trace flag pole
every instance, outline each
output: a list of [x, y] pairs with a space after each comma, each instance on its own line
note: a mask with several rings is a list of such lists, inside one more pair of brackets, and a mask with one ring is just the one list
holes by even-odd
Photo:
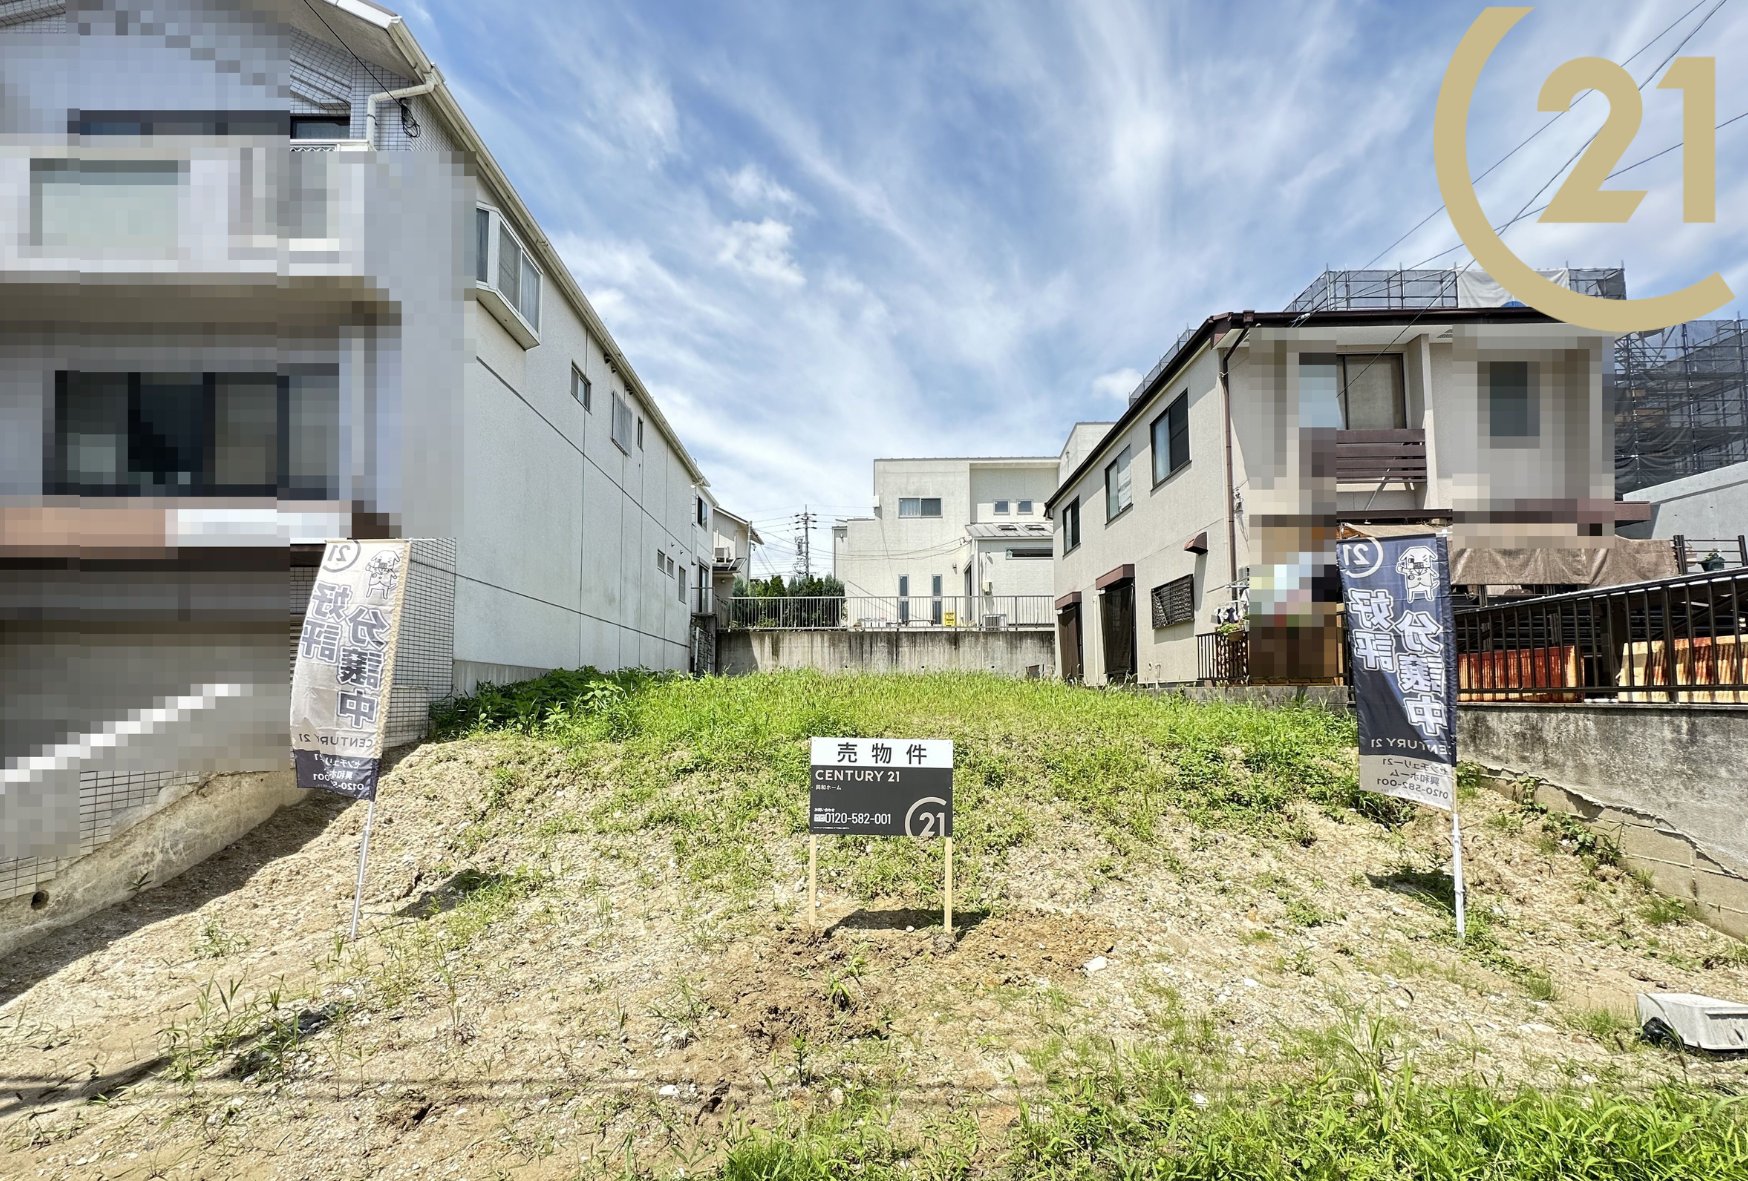
[[1465, 889], [1463, 871], [1463, 857], [1462, 838], [1456, 802], [1453, 797], [1452, 804], [1452, 828], [1451, 837], [1452, 851], [1456, 932], [1459, 943], [1464, 942], [1466, 937], [1465, 912]]
[[369, 800], [361, 844], [353, 911], [348, 939], [355, 940], [359, 921], [362, 891], [366, 869], [366, 861], [374, 813], [375, 799], [374, 793]]

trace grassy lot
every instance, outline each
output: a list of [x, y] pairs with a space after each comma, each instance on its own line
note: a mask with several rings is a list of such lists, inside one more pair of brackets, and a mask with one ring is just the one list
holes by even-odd
[[[1748, 956], [1622, 870], [1607, 838], [1469, 786], [1470, 941], [1455, 943], [1442, 816], [1357, 792], [1352, 723], [1317, 710], [1213, 705], [979, 676], [761, 676], [724, 680], [581, 672], [480, 693], [443, 713], [435, 739], [404, 759], [382, 786], [363, 939], [343, 943], [361, 809], [324, 796], [283, 814], [224, 888], [173, 883], [140, 899], [126, 934], [85, 931], [87, 953], [19, 963], [0, 981], [0, 1052], [22, 1076], [73, 1079], [0, 1107], [0, 1175], [211, 1176], [843, 1177], [1748, 1178], [1743, 1064], [1699, 1059], [1638, 1041], [1627, 1015], [1633, 990], [1654, 988], [1748, 996]], [[943, 737], [956, 741], [957, 940], [939, 936], [939, 844], [853, 837], [822, 842], [823, 931], [805, 916], [807, 738], [816, 735]]]

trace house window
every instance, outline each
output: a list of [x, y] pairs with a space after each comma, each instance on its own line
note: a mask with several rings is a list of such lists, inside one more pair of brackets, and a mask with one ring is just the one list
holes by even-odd
[[697, 525], [708, 528], [710, 523], [710, 516], [708, 503], [701, 497], [696, 498]]
[[666, 554], [661, 550], [657, 548], [656, 555], [656, 567], [659, 573], [666, 573]]
[[1152, 627], [1161, 628], [1194, 621], [1194, 575], [1187, 575], [1153, 588], [1151, 595]]
[[49, 248], [82, 251], [109, 249], [157, 251], [173, 249], [178, 245], [181, 216], [188, 186], [187, 164], [177, 161], [149, 160], [144, 161], [56, 159], [30, 161], [31, 207], [30, 244]]
[[1187, 389], [1152, 423], [1151, 442], [1154, 484], [1158, 484], [1188, 464], [1189, 460], [1189, 428], [1188, 419], [1189, 397]]
[[1495, 361], [1488, 364], [1488, 393], [1490, 434], [1492, 438], [1535, 438], [1539, 436], [1539, 408], [1530, 384], [1529, 363], [1520, 361]]
[[1034, 502], [1030, 500], [1020, 500], [1017, 505], [1017, 513], [1020, 515], [1031, 515], [1034, 511]]
[[590, 382], [579, 367], [573, 365], [571, 373], [571, 390], [573, 398], [587, 411], [592, 411], [592, 387]]
[[898, 618], [900, 623], [908, 623], [910, 616], [909, 589], [909, 581], [908, 576], [899, 576], [898, 583]]
[[[488, 209], [478, 209], [476, 213], [476, 278], [481, 285], [493, 292], [536, 334], [539, 329], [542, 274], [529, 253], [499, 213]], [[523, 343], [526, 348], [537, 342], [530, 336]]]
[[636, 445], [639, 449], [643, 449], [644, 445], [644, 421], [640, 416], [636, 422]]
[[928, 517], [939, 518], [942, 514], [942, 498], [914, 497], [900, 497], [899, 502], [899, 518], [924, 518]]
[[678, 598], [683, 604], [686, 600], [687, 584], [687, 572], [685, 566], [680, 566], [677, 570], [677, 584]]
[[290, 121], [290, 137], [294, 140], [347, 140], [350, 135], [350, 117], [345, 115], [291, 116]]
[[1132, 505], [1132, 490], [1130, 474], [1131, 448], [1126, 445], [1118, 454], [1115, 460], [1105, 468], [1105, 481], [1107, 520], [1113, 519]]
[[1299, 371], [1301, 428], [1372, 430], [1402, 429], [1407, 426], [1402, 363], [1400, 354], [1301, 354]]
[[488, 269], [490, 253], [491, 213], [485, 208], [476, 208], [475, 265], [475, 278], [478, 283], [486, 284], [489, 279]]
[[1080, 545], [1080, 505], [1077, 497], [1066, 504], [1061, 511], [1064, 556], [1075, 549]]
[[613, 394], [611, 437], [616, 446], [628, 455], [633, 447], [633, 423], [634, 417], [624, 397], [616, 391]]
[[332, 366], [301, 366], [280, 373], [56, 373], [54, 448], [47, 485], [51, 495], [272, 496], [287, 499], [332, 499], [338, 496], [339, 390], [337, 373]]
[[1009, 501], [1005, 500], [996, 500], [993, 505], [993, 513], [999, 515], [1009, 515]]

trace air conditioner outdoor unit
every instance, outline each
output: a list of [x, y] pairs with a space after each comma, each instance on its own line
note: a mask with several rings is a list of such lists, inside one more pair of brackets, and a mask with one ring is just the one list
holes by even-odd
[[982, 628], [986, 630], [999, 630], [1005, 628], [1007, 624], [1007, 614], [984, 614], [982, 618]]
[[731, 547], [715, 547], [713, 551], [714, 561], [720, 563], [726, 563], [733, 560], [733, 552]]

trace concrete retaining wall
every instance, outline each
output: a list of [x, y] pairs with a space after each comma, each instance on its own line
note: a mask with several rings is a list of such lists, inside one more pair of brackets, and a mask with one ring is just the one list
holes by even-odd
[[1748, 775], [1742, 761], [1748, 746], [1748, 709], [1727, 706], [1624, 704], [1557, 705], [1466, 703], [1458, 710], [1460, 758], [1486, 768], [1503, 791], [1520, 776], [1536, 776], [1535, 802], [1580, 817], [1617, 839], [1630, 866], [1650, 872], [1659, 891], [1692, 902], [1706, 922], [1739, 938], [1748, 938]]
[[991, 631], [969, 630], [733, 630], [719, 632], [718, 667], [727, 676], [777, 669], [813, 668], [831, 672], [863, 672], [982, 671], [1014, 676], [1036, 675], [1047, 678], [1055, 675], [1054, 632], [1048, 629]]
[[309, 794], [296, 788], [292, 771], [211, 775], [196, 784], [184, 783], [164, 790], [163, 797], [139, 813], [141, 819], [38, 885], [35, 891], [0, 902], [0, 958], [140, 891], [168, 881], [241, 838], [283, 806], [297, 801]]

